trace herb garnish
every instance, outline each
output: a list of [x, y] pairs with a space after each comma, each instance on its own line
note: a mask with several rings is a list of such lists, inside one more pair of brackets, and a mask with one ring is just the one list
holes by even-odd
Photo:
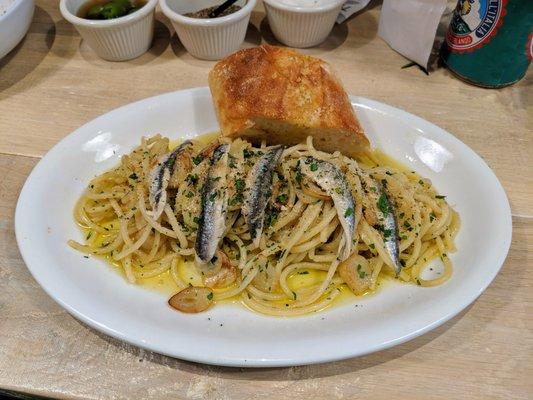
[[247, 159], [255, 155], [255, 153], [254, 152], [247, 149], [243, 149], [243, 156], [246, 160]]
[[240, 191], [244, 190], [245, 186], [245, 184], [244, 180], [240, 179], [235, 179], [235, 186], [236, 190], [240, 192]]
[[198, 154], [197, 156], [193, 156], [192, 159], [193, 163], [196, 165], [200, 164], [203, 161], [204, 157], [202, 154]]
[[359, 263], [357, 266], [357, 271], [360, 279], [364, 279], [365, 278], [367, 274], [366, 271], [364, 271], [363, 272], [362, 267]]
[[189, 185], [193, 185], [197, 183], [198, 181], [198, 175], [196, 174], [189, 174], [188, 176], [187, 174], [186, 181], [187, 181]]
[[288, 198], [287, 194], [282, 194], [277, 197], [276, 201], [281, 204], [286, 204], [288, 200]]
[[387, 217], [390, 210], [389, 211], [389, 206], [387, 196], [386, 197], [385, 193], [382, 193], [379, 198], [377, 202], [377, 205], [380, 210], [384, 215], [384, 217]]
[[302, 180], [302, 175], [300, 171], [298, 170], [297, 169], [295, 178], [296, 182], [300, 184]]

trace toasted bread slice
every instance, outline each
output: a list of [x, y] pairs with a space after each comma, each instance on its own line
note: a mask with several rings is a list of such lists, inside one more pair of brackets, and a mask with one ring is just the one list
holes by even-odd
[[332, 71], [330, 65], [322, 60], [301, 54], [290, 49], [264, 45], [259, 47], [241, 50], [218, 62], [209, 74], [209, 84], [221, 129], [222, 135], [233, 138], [240, 137], [257, 143], [264, 139], [269, 144], [280, 144], [291, 145], [304, 142], [308, 136], [313, 136], [316, 149], [330, 152], [339, 151], [348, 156], [355, 156], [369, 149], [369, 143], [355, 115], [348, 97], [341, 83]]

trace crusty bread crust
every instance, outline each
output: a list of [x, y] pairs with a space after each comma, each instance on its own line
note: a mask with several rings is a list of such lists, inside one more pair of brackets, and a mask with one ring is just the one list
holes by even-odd
[[348, 156], [354, 156], [368, 150], [369, 143], [354, 113], [349, 99], [340, 82], [331, 69], [330, 65], [322, 60], [301, 54], [293, 50], [267, 45], [263, 45], [259, 47], [241, 50], [218, 62], [209, 74], [209, 84], [223, 137], [242, 137], [255, 142], [265, 139], [268, 144], [300, 144], [309, 135], [313, 136], [315, 147], [324, 151], [333, 152], [337, 150]]

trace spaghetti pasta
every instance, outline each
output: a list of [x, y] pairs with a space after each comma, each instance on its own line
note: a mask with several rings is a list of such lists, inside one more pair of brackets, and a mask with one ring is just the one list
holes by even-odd
[[[193, 283], [197, 286], [210, 286], [210, 302], [237, 297], [249, 308], [263, 314], [281, 316], [300, 315], [320, 310], [329, 306], [347, 284], [357, 295], [374, 291], [380, 276], [395, 276], [395, 264], [386, 240], [388, 232], [379, 216], [379, 203], [367, 182], [371, 179], [386, 189], [395, 218], [401, 270], [397, 275], [398, 280], [425, 286], [441, 285], [451, 277], [453, 269], [448, 253], [455, 251], [454, 240], [460, 225], [459, 216], [427, 180], [390, 162], [378, 152], [369, 153], [357, 160], [351, 159], [337, 152], [331, 154], [315, 150], [311, 137], [304, 143], [285, 148], [273, 174], [271, 191], [260, 238], [255, 245], [242, 211], [246, 177], [259, 156], [269, 149], [264, 143], [256, 148], [244, 140], [224, 141], [229, 145], [228, 158], [225, 228], [215, 256], [209, 266], [195, 266], [195, 244], [202, 204], [202, 190], [209, 165], [209, 154], [201, 140], [192, 141], [186, 170], [170, 177], [164, 209], [156, 219], [149, 198], [153, 167], [171, 150], [169, 140], [158, 135], [150, 138], [143, 138], [140, 145], [129, 155], [124, 155], [117, 167], [93, 179], [76, 205], [74, 212], [75, 219], [85, 232], [85, 244], [70, 240], [69, 245], [82, 252], [104, 258], [122, 269], [128, 281], [133, 283], [164, 274], [181, 290]], [[298, 162], [305, 157], [326, 161], [344, 173], [354, 202], [353, 214], [355, 225], [352, 237], [347, 238], [335, 203], [324, 189], [300, 174]], [[424, 279], [422, 275], [429, 264], [436, 258], [441, 258], [443, 269], [436, 279]], [[340, 252], [350, 240], [351, 256], [343, 260]], [[295, 285], [292, 281], [294, 276], [310, 276], [305, 284]], [[195, 271], [196, 277], [189, 280], [183, 278], [182, 268]], [[348, 270], [348, 262], [357, 267], [351, 272], [343, 274], [343, 270]]]

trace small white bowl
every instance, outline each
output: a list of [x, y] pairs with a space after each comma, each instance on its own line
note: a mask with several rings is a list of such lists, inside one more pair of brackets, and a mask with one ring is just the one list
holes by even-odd
[[153, 37], [154, 23], [154, 11], [158, 0], [150, 0], [138, 10], [128, 15], [110, 20], [92, 20], [81, 18], [76, 15], [79, 9], [88, 0], [60, 0], [60, 12], [66, 20], [73, 24], [83, 38], [99, 57], [111, 61], [123, 61], [132, 59], [140, 56], [150, 48]]
[[16, 0], [11, 4], [9, 5], [6, 11], [3, 15], [0, 15], [0, 59], [8, 53], [20, 42], [27, 32], [30, 26], [33, 17], [34, 9], [34, 0]]
[[281, 42], [290, 47], [303, 48], [315, 46], [323, 42], [329, 34], [342, 7], [346, 0], [333, 0], [324, 6], [306, 7], [294, 6], [286, 4], [278, 0], [264, 0], [264, 5], [271, 30], [277, 39]]
[[218, 60], [238, 50], [243, 42], [245, 37], [251, 13], [256, 4], [256, 0], [239, 0], [235, 4], [243, 7], [236, 12], [222, 17], [207, 19], [192, 18], [182, 15], [187, 13], [194, 12], [223, 3], [223, 0], [159, 0], [162, 11], [171, 21], [182, 44], [190, 54], [197, 58], [208, 60]]

